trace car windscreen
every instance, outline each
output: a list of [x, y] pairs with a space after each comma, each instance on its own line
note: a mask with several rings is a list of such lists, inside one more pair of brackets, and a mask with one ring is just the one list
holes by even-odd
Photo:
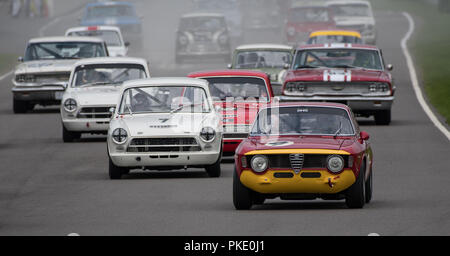
[[269, 51], [265, 51], [261, 50], [262, 51], [243, 51], [236, 54], [235, 61], [235, 69], [248, 69], [271, 68], [283, 68], [286, 64], [290, 64], [292, 60], [292, 56], [290, 51], [277, 51], [273, 50]]
[[209, 87], [211, 95], [214, 101], [225, 101], [229, 100], [234, 101], [248, 101], [250, 100], [267, 102], [269, 94], [268, 95], [267, 87], [265, 82], [263, 78], [245, 77], [207, 77], [202, 79], [209, 81]]
[[71, 32], [67, 35], [70, 36], [81, 36], [96, 37], [100, 38], [104, 41], [106, 42], [107, 46], [122, 46], [122, 43], [119, 35], [117, 31], [107, 30], [96, 30], [88, 31], [90, 30], [86, 31], [77, 31]]
[[329, 9], [327, 8], [311, 7], [309, 8], [295, 8], [290, 10], [288, 14], [288, 20], [289, 22], [298, 23], [319, 22], [326, 22], [330, 21], [329, 13]]
[[119, 113], [124, 114], [157, 113], [167, 113], [171, 114], [178, 113], [209, 113], [211, 109], [210, 103], [208, 100], [207, 95], [204, 89], [200, 87], [188, 86], [152, 86], [150, 87], [139, 87], [126, 89], [123, 94], [119, 109]]
[[341, 108], [323, 107], [296, 107], [278, 107], [265, 109], [260, 112], [257, 117], [251, 132], [250, 136], [273, 135], [314, 135], [347, 136], [354, 135], [354, 130], [351, 119], [347, 111]]
[[121, 85], [124, 81], [146, 78], [146, 74], [145, 69], [142, 65], [134, 64], [96, 64], [94, 65], [85, 65], [77, 67], [74, 74], [72, 86], [77, 87], [83, 87], [103, 85]]
[[106, 57], [106, 52], [102, 43], [80, 42], [51, 42], [47, 43], [33, 43], [28, 46], [26, 52], [24, 60], [26, 61], [39, 60], [66, 59], [92, 58], [93, 57]]
[[131, 6], [125, 5], [107, 5], [103, 6], [94, 6], [90, 7], [87, 9], [86, 18], [88, 19], [92, 19], [110, 17], [115, 17], [132, 16], [136, 16], [135, 10]]
[[185, 18], [182, 18], [180, 22], [180, 31], [213, 31], [213, 32], [226, 28], [225, 22], [224, 18], [218, 17], [189, 17]]
[[377, 70], [383, 70], [382, 61], [379, 52], [380, 51], [367, 49], [324, 49], [313, 49], [301, 50], [297, 52], [294, 62], [293, 69], [310, 68], [324, 67], [331, 68], [357, 68]]
[[365, 4], [346, 4], [344, 5], [338, 4], [336, 5], [330, 5], [330, 7], [333, 11], [334, 15], [338, 17], [366, 17], [371, 15], [370, 12], [369, 6]]
[[359, 38], [355, 36], [335, 35], [323, 35], [319, 36], [315, 36], [310, 38], [308, 42], [308, 44], [320, 44], [339, 43], [362, 44], [362, 40]]

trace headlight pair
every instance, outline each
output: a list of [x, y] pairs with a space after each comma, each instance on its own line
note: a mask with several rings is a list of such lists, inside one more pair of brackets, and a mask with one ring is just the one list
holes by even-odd
[[385, 83], [373, 83], [375, 84], [370, 84], [369, 87], [369, 91], [372, 92], [385, 92], [389, 91], [390, 87], [389, 89], [389, 84]]
[[297, 92], [305, 92], [307, 89], [307, 85], [301, 82], [290, 82], [286, 84], [285, 89], [286, 92], [292, 92], [290, 93]]

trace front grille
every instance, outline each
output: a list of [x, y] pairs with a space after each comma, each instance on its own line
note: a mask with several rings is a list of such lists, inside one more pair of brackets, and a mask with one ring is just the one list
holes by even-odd
[[302, 170], [304, 161], [304, 154], [290, 154], [289, 157], [291, 165], [291, 168], [295, 171], [293, 172], [298, 173]]
[[195, 138], [134, 138], [130, 143], [128, 147], [127, 152], [145, 152], [149, 153], [158, 152], [194, 152], [201, 151], [201, 147], [198, 144]]
[[86, 108], [82, 108], [78, 114], [78, 118], [97, 119], [102, 119], [111, 118], [111, 112], [109, 111], [110, 107], [84, 107]]
[[36, 82], [44, 83], [45, 82], [66, 82], [68, 81], [70, 77], [70, 73], [57, 73], [53, 74], [39, 74], [35, 75]]
[[388, 90], [381, 92], [371, 92], [370, 87], [375, 83], [371, 82], [315, 82], [311, 83], [297, 82], [292, 82], [286, 86], [285, 91], [285, 95], [295, 95], [311, 97], [312, 96], [375, 96], [380, 95], [390, 94], [390, 91]]

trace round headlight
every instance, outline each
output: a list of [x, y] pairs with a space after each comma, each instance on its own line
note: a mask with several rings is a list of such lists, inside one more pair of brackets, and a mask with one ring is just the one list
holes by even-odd
[[228, 43], [228, 39], [227, 35], [223, 34], [219, 36], [218, 41], [220, 44], [224, 45]]
[[210, 127], [203, 127], [200, 133], [200, 137], [203, 141], [207, 142], [211, 142], [215, 139], [216, 133], [214, 129]]
[[334, 173], [338, 173], [342, 171], [344, 167], [344, 160], [342, 156], [336, 155], [332, 155], [328, 157], [327, 162], [327, 168], [330, 172]]
[[112, 136], [113, 141], [118, 144], [124, 144], [127, 139], [128, 135], [126, 130], [122, 128], [118, 128], [113, 131]]
[[178, 39], [180, 44], [183, 45], [189, 44], [188, 43], [188, 38], [186, 36], [182, 35], [178, 37], [180, 38]]
[[254, 171], [259, 173], [263, 172], [267, 170], [269, 164], [268, 159], [266, 156], [262, 155], [255, 155], [251, 160], [251, 166]]
[[70, 99], [65, 100], [63, 106], [64, 104], [64, 109], [69, 112], [72, 112], [76, 110], [77, 108], [77, 103], [74, 99], [68, 98]]

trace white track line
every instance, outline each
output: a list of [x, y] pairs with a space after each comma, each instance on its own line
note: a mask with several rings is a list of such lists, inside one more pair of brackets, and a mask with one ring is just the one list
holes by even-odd
[[413, 19], [409, 13], [403, 11], [403, 14], [407, 19], [409, 23], [409, 31], [402, 40], [401, 45], [404, 54], [406, 59], [408, 68], [410, 73], [410, 77], [412, 82], [412, 85], [419, 103], [425, 112], [432, 122], [447, 138], [450, 142], [450, 133], [447, 129], [438, 119], [429, 106], [425, 100], [421, 89], [419, 83], [416, 70], [410, 53], [407, 46], [407, 43], [411, 37], [414, 32], [415, 28], [415, 23]]
[[4, 79], [10, 75], [15, 71], [13, 70], [12, 70], [7, 73], [0, 76], [0, 81]]

